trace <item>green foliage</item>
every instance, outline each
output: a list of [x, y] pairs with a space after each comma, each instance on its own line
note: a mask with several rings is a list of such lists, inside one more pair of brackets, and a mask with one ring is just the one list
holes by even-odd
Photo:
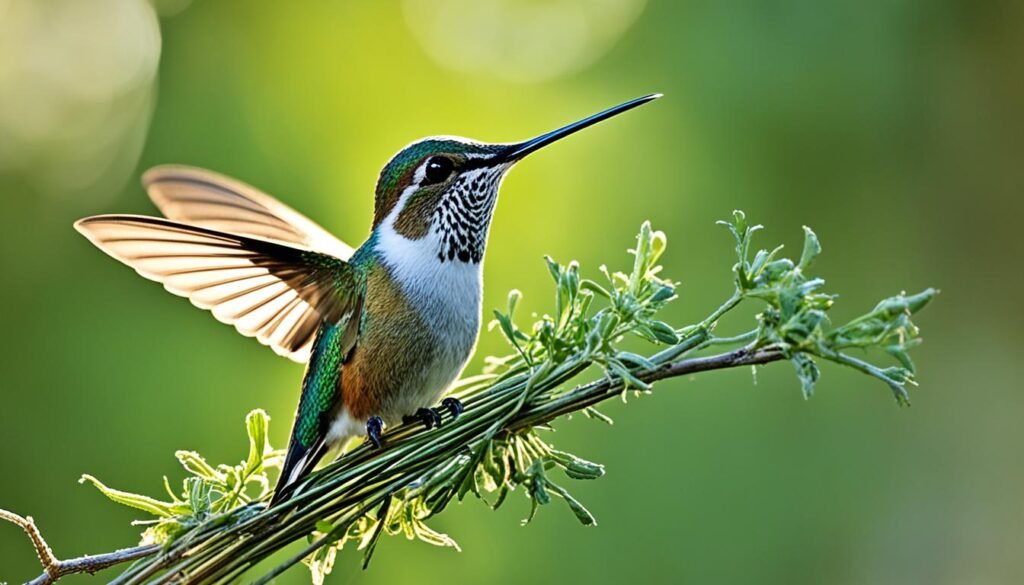
[[284, 452], [271, 448], [267, 434], [270, 418], [261, 408], [248, 413], [245, 421], [249, 442], [249, 451], [246, 459], [236, 465], [211, 465], [195, 451], [177, 451], [175, 456], [190, 476], [183, 480], [180, 492], [174, 492], [166, 475], [164, 485], [169, 502], [110, 488], [91, 475], [83, 475], [79, 483], [89, 482], [114, 502], [146, 512], [156, 518], [133, 523], [148, 526], [142, 535], [140, 544], [166, 544], [208, 521], [226, 523], [238, 519], [237, 511], [247, 504], [265, 499], [270, 493], [270, 483], [266, 473], [268, 469], [280, 469]]
[[[800, 261], [795, 264], [787, 258], [776, 258], [782, 247], [770, 251], [760, 250], [750, 257], [752, 235], [762, 226], [748, 226], [744, 213], [736, 210], [732, 222], [720, 222], [730, 230], [737, 242], [738, 263], [734, 266], [737, 297], [762, 299], [768, 306], [759, 316], [758, 345], [770, 344], [782, 349], [794, 364], [804, 395], [810, 397], [821, 374], [813, 358], [817, 357], [855, 368], [881, 380], [889, 386], [900, 404], [910, 405], [906, 385], [914, 383], [914, 370], [908, 351], [919, 342], [919, 332], [910, 317], [925, 306], [938, 292], [932, 288], [908, 297], [902, 294], [883, 300], [870, 312], [838, 327], [831, 327], [826, 312], [833, 306], [836, 296], [819, 291], [825, 284], [823, 279], [810, 277], [805, 273], [821, 251], [819, 240], [810, 228], [804, 227], [805, 239]], [[867, 350], [879, 347], [896, 358], [901, 366], [882, 368], [848, 354], [849, 349]]]
[[[749, 225], [740, 211], [724, 223], [736, 239], [735, 289], [733, 295], [699, 323], [676, 328], [656, 318], [661, 308], [676, 298], [676, 284], [661, 277], [658, 261], [666, 247], [666, 235], [642, 224], [629, 273], [600, 270], [601, 280], [582, 278], [578, 264], [545, 260], [555, 286], [553, 314], [540, 316], [528, 327], [518, 326], [515, 317], [521, 294], [512, 290], [505, 311], [495, 311], [491, 328], [498, 328], [511, 346], [510, 355], [489, 359], [485, 374], [461, 380], [455, 392], [468, 407], [464, 415], [436, 431], [424, 432], [416, 425], [389, 430], [383, 451], [361, 446], [305, 480], [295, 496], [270, 509], [262, 506], [270, 491], [265, 471], [280, 465], [280, 453], [266, 444], [267, 415], [256, 410], [246, 419], [250, 442], [249, 458], [238, 465], [213, 467], [193, 451], [176, 454], [189, 474], [179, 495], [168, 489], [169, 503], [113, 490], [88, 477], [109, 498], [157, 517], [143, 535], [143, 541], [165, 543], [166, 554], [128, 569], [122, 577], [124, 583], [143, 583], [158, 571], [186, 576], [188, 583], [231, 578], [291, 542], [307, 537], [308, 547], [257, 582], [262, 583], [303, 559], [319, 585], [330, 572], [339, 551], [350, 545], [361, 551], [367, 566], [382, 535], [402, 535], [438, 546], [459, 548], [453, 539], [430, 528], [426, 522], [453, 501], [471, 495], [496, 509], [518, 490], [532, 503], [525, 524], [554, 499], [560, 499], [583, 525], [596, 525], [595, 516], [562, 485], [564, 480], [592, 480], [605, 474], [601, 465], [555, 448], [539, 434], [557, 417], [577, 410], [606, 423], [611, 420], [593, 408], [598, 401], [629, 392], [650, 392], [653, 381], [681, 373], [790, 359], [805, 397], [811, 396], [821, 375], [816, 358], [856, 368], [887, 383], [901, 404], [907, 403], [906, 385], [913, 382], [913, 369], [907, 352], [920, 341], [911, 317], [937, 293], [933, 290], [885, 299], [867, 314], [834, 328], [827, 316], [837, 297], [821, 291], [825, 281], [807, 274], [822, 249], [814, 231], [804, 227], [804, 245], [798, 262], [780, 256], [782, 248], [752, 251], [752, 235], [762, 227]], [[720, 318], [746, 300], [764, 306], [750, 330], [726, 337], [715, 335]], [[900, 365], [883, 367], [849, 354], [850, 350], [888, 352]], [[619, 348], [628, 336], [662, 347], [647, 357]], [[600, 367], [604, 377], [583, 385], [566, 384], [590, 366]], [[729, 346], [733, 350], [702, 359], [679, 360], [715, 346]]]

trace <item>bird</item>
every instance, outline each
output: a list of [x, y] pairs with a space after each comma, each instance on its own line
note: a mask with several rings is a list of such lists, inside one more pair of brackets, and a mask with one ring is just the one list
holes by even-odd
[[376, 183], [372, 226], [366, 242], [354, 249], [284, 203], [244, 183], [204, 169], [177, 165], [157, 166], [143, 174], [143, 186], [163, 217], [117, 214], [92, 216], [77, 221], [73, 226], [99, 249], [192, 303], [291, 360], [306, 364], [288, 447], [270, 506], [284, 499], [329, 451], [360, 435], [376, 447], [381, 447], [386, 426], [418, 420], [428, 429], [441, 425], [443, 411], [457, 419], [464, 406], [451, 396], [434, 406], [470, 359], [480, 330], [484, 252], [502, 178], [523, 157], [576, 132], [662, 96], [650, 93], [523, 142], [487, 143], [455, 136], [435, 136], [417, 140], [399, 151], [383, 168]]

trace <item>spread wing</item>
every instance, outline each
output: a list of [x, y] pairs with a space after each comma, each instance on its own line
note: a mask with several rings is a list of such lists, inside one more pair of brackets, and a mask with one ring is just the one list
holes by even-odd
[[178, 165], [163, 165], [151, 169], [144, 174], [142, 181], [151, 199], [168, 219], [228, 233], [280, 241], [319, 251], [344, 260], [351, 258], [353, 249], [303, 215], [263, 192], [242, 182], [204, 169]]
[[341, 258], [294, 244], [281, 243], [248, 235], [235, 234], [154, 217], [123, 215], [107, 215], [85, 218], [75, 224], [75, 228], [106, 253], [135, 269], [142, 276], [162, 283], [169, 292], [189, 298], [197, 307], [210, 310], [218, 320], [234, 325], [241, 334], [254, 337], [280, 354], [298, 362], [307, 362], [317, 329], [322, 322], [337, 323], [351, 319], [361, 305], [362, 287], [352, 267]]

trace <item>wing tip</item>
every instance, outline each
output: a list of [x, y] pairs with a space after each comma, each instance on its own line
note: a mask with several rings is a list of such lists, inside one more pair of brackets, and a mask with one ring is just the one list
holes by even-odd
[[75, 230], [96, 246], [102, 249], [101, 243], [93, 227], [93, 224], [103, 222], [112, 216], [100, 215], [95, 215], [78, 219], [71, 225]]
[[73, 222], [72, 227], [78, 232], [83, 235], [86, 235], [87, 232], [85, 227], [89, 221], [94, 217], [92, 216], [89, 217], [81, 218]]

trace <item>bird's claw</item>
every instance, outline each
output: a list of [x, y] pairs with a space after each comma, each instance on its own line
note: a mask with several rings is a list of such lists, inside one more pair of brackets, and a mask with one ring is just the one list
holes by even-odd
[[383, 420], [378, 416], [372, 416], [366, 423], [367, 438], [372, 443], [375, 448], [379, 449], [383, 447], [383, 443], [382, 434], [384, 426]]
[[465, 410], [464, 406], [459, 399], [452, 397], [445, 397], [441, 403], [441, 407], [446, 408], [452, 415], [453, 420], [457, 419]]
[[414, 415], [408, 415], [403, 418], [403, 422], [407, 423], [420, 422], [428, 430], [434, 427], [440, 428], [443, 422], [440, 414], [436, 409], [424, 408], [419, 408]]
[[407, 424], [419, 422], [428, 430], [435, 428], [441, 428], [443, 424], [443, 411], [451, 413], [453, 421], [464, 411], [464, 407], [460, 401], [452, 396], [444, 399], [439, 407], [427, 408], [419, 408], [413, 415], [407, 415], [403, 417], [403, 422]]

